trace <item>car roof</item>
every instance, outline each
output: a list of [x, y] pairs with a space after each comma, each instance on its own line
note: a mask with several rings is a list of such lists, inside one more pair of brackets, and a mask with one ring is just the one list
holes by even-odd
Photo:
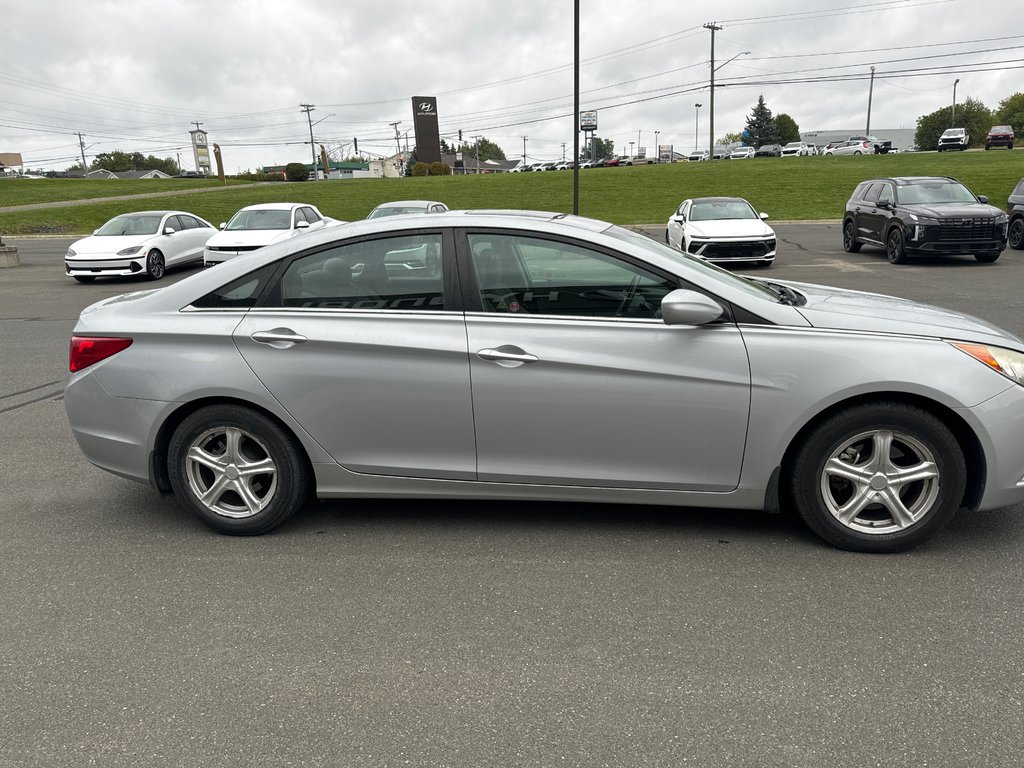
[[700, 202], [702, 203], [709, 202], [707, 203], [738, 201], [744, 202], [750, 204], [744, 198], [729, 196], [709, 196], [705, 197], [693, 198], [691, 202], [696, 203]]
[[379, 204], [376, 208], [401, 207], [424, 207], [436, 204], [444, 204], [437, 201], [419, 200], [401, 200], [397, 201], [391, 201]]
[[246, 206], [239, 210], [291, 210], [296, 207], [302, 206], [315, 207], [307, 203], [291, 203], [279, 202], [277, 203], [263, 203]]
[[137, 211], [118, 214], [111, 218], [116, 218], [122, 216], [153, 215], [158, 215], [162, 216], [170, 214], [183, 214], [191, 216], [195, 216], [196, 215], [185, 211], [175, 210], [151, 210], [147, 211]]

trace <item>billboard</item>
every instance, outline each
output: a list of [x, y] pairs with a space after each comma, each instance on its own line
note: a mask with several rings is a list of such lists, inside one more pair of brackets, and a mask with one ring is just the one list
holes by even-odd
[[580, 119], [580, 131], [597, 131], [597, 111], [581, 111], [579, 115]]
[[658, 145], [658, 162], [672, 162], [674, 153], [673, 150], [673, 145]]
[[211, 175], [211, 167], [210, 154], [208, 144], [208, 138], [206, 132], [198, 129], [190, 131], [194, 155], [195, 164], [196, 170], [206, 175]]
[[441, 156], [436, 97], [426, 97], [414, 96], [412, 100], [417, 157], [420, 162], [432, 163], [441, 161]]

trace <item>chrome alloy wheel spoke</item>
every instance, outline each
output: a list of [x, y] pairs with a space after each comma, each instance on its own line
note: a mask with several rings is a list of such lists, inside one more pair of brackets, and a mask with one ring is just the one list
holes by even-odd
[[933, 507], [938, 497], [940, 474], [930, 450], [915, 438], [888, 430], [877, 430], [850, 437], [824, 463], [820, 483], [823, 501], [834, 518], [844, 526], [861, 532], [875, 534], [899, 531], [918, 523]]
[[210, 511], [225, 517], [242, 518], [253, 516], [267, 507], [273, 499], [277, 486], [277, 466], [263, 443], [239, 427], [222, 427], [209, 430], [196, 438], [186, 452], [186, 476], [190, 487], [196, 498]]

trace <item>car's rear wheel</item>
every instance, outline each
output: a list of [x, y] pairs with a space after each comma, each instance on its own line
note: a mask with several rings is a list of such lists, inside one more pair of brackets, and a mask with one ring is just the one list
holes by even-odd
[[178, 500], [208, 525], [224, 534], [253, 535], [265, 533], [277, 527], [302, 507], [308, 497], [311, 481], [308, 465], [303, 454], [290, 435], [270, 419], [245, 407], [230, 405], [216, 405], [203, 408], [185, 418], [172, 437], [168, 452], [168, 469], [172, 487]]
[[90, 283], [97, 279], [93, 276], [83, 276], [77, 275], [72, 278], [81, 283]]
[[983, 263], [993, 263], [999, 258], [1000, 252], [991, 252], [987, 253], [975, 254], [975, 258], [978, 262]]
[[1008, 243], [1010, 247], [1016, 250], [1024, 249], [1024, 217], [1020, 217], [1011, 222], [1008, 231]]
[[863, 154], [862, 151], [858, 150], [857, 150], [852, 154], [857, 155], [861, 155]]
[[163, 254], [158, 250], [154, 249], [149, 252], [146, 261], [146, 273], [149, 279], [154, 280], [158, 280], [162, 278], [165, 273], [165, 262]]
[[843, 229], [843, 247], [845, 252], [852, 253], [858, 253], [861, 249], [861, 245], [856, 238], [856, 227], [852, 220], [845, 223]]
[[902, 264], [906, 262], [906, 254], [903, 233], [897, 226], [890, 230], [886, 240], [886, 253], [889, 262], [893, 264]]
[[819, 424], [798, 449], [792, 460], [791, 492], [800, 516], [817, 535], [839, 548], [864, 552], [895, 552], [921, 544], [945, 526], [960, 507], [966, 489], [966, 471], [963, 453], [955, 437], [942, 421], [927, 411], [903, 403], [883, 402], [846, 407]]

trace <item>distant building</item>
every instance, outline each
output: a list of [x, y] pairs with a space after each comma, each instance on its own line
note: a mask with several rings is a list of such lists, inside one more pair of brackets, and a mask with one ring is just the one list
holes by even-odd
[[[330, 166], [328, 170], [328, 179], [368, 178], [375, 176], [370, 169], [370, 164], [362, 162], [345, 162], [330, 160]], [[267, 174], [285, 174], [286, 165], [261, 166], [261, 172]], [[302, 163], [313, 179], [314, 167], [312, 163]], [[318, 162], [316, 168], [320, 178], [324, 178], [322, 165]]]
[[442, 154], [442, 162], [450, 166], [454, 174], [500, 173], [507, 172], [521, 163], [520, 159], [502, 161], [498, 160], [481, 160], [478, 165], [475, 155], [465, 152], [460, 165], [456, 165], [457, 160], [455, 154]]
[[23, 161], [20, 153], [0, 153], [0, 175], [5, 175], [14, 172], [14, 169], [23, 170]]
[[[800, 140], [820, 147], [832, 142], [846, 141], [852, 136], [865, 135], [863, 129], [812, 131], [800, 133]], [[872, 129], [870, 134], [884, 141], [890, 141], [893, 147], [903, 151], [915, 149], [915, 128], [902, 128], [900, 129]]]

